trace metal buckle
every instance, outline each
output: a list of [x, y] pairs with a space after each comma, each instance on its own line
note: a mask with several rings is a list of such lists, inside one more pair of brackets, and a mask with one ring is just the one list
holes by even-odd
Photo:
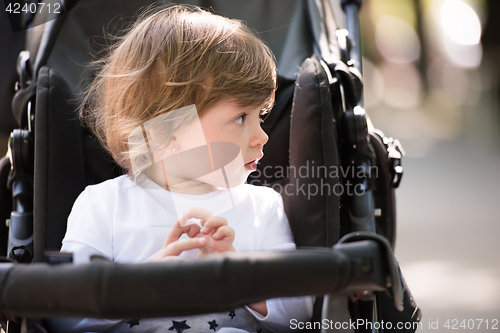
[[394, 188], [398, 188], [400, 184], [403, 174], [403, 168], [401, 165], [401, 160], [405, 153], [403, 148], [399, 140], [391, 138], [384, 137], [383, 142], [387, 148], [388, 156], [390, 163], [390, 171], [392, 175], [392, 183]]

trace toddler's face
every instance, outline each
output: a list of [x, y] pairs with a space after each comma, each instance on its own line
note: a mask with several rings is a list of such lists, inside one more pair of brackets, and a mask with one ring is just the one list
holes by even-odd
[[[215, 187], [234, 187], [243, 184], [251, 172], [256, 170], [257, 164], [263, 155], [263, 147], [269, 138], [261, 127], [260, 112], [261, 108], [241, 107], [227, 99], [219, 102], [208, 110], [200, 119], [196, 115], [193, 120], [186, 124], [182, 124], [173, 134], [173, 139], [168, 146], [153, 152], [158, 178], [166, 178], [169, 187], [191, 181]], [[150, 132], [152, 143], [156, 142], [161, 143], [162, 138], [152, 126]], [[161, 147], [160, 143], [152, 146]], [[171, 155], [175, 150], [175, 154]]]
[[[243, 184], [250, 173], [256, 170], [258, 161], [263, 157], [263, 146], [268, 142], [268, 136], [261, 127], [260, 107], [242, 107], [227, 99], [219, 102], [208, 110], [200, 120], [207, 143], [218, 142], [222, 142], [231, 143], [239, 147], [241, 156], [233, 160], [225, 167], [225, 171], [230, 179], [235, 183], [231, 186], [237, 186]], [[228, 148], [227, 155], [231, 154]]]

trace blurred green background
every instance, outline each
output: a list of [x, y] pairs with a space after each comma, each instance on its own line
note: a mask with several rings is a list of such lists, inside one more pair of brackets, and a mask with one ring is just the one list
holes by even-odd
[[[423, 313], [423, 331], [449, 331], [445, 326], [447, 320], [457, 319], [456, 329], [490, 333], [492, 320], [500, 321], [500, 110], [499, 106], [500, 38], [500, 0], [366, 0], [363, 5], [361, 19], [364, 57], [365, 107], [374, 125], [386, 134], [400, 140], [406, 152], [403, 162], [404, 174], [401, 186], [397, 191], [398, 231], [396, 254], [407, 282]], [[479, 320], [472, 327], [470, 319], [490, 320], [488, 330], [484, 321], [478, 329]], [[437, 322], [438, 329], [429, 329], [429, 322]], [[464, 319], [469, 327], [460, 327]]]

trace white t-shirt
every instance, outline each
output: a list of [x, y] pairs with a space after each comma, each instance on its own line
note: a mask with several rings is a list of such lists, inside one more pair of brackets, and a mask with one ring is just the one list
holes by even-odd
[[[233, 245], [237, 252], [284, 250], [294, 250], [295, 246], [287, 218], [285, 214], [281, 196], [271, 188], [262, 187], [245, 184], [229, 190], [219, 190], [201, 195], [189, 195], [168, 192], [150, 180], [138, 185], [126, 176], [121, 176], [87, 188], [82, 192], [75, 202], [68, 220], [67, 230], [61, 251], [73, 253], [75, 264], [88, 262], [91, 255], [98, 254], [120, 263], [137, 263], [145, 260], [162, 248], [166, 235], [181, 213], [192, 207], [199, 207], [209, 210], [213, 215], [226, 218], [228, 225], [236, 231]], [[312, 315], [312, 296], [302, 297], [278, 298], [267, 300], [268, 313], [265, 317], [246, 306], [244, 307], [271, 330], [286, 332], [290, 330], [290, 320], [309, 321]], [[59, 322], [67, 332], [71, 331], [69, 326], [78, 327], [75, 331], [85, 331], [84, 326], [92, 327], [94, 331], [106, 330], [114, 325], [115, 321], [84, 319], [77, 323], [68, 319]], [[194, 249], [180, 253], [179, 257], [194, 258], [198, 250]], [[183, 235], [181, 239], [189, 236]]]

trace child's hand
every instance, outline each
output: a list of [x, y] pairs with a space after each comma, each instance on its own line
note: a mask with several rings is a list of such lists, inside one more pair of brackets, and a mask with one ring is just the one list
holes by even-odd
[[[207, 210], [200, 208], [192, 208], [183, 214], [179, 220], [181, 225], [186, 225], [184, 228], [191, 227], [190, 232], [186, 232], [190, 238], [205, 238], [206, 242], [204, 246], [200, 248], [196, 257], [198, 258], [211, 253], [220, 253], [228, 251], [236, 251], [232, 244], [234, 240], [235, 234], [234, 229], [228, 226], [227, 219], [220, 217], [215, 217]], [[187, 225], [186, 224], [190, 218], [196, 218], [201, 220], [202, 228], [192, 222]]]
[[[199, 232], [200, 228], [197, 224], [190, 224], [186, 225], [183, 223], [184, 227], [182, 227], [180, 222], [178, 219], [165, 239], [163, 247], [151, 257], [142, 262], [142, 263], [163, 261], [180, 260], [187, 260], [177, 256], [184, 251], [202, 247], [206, 245], [207, 241], [204, 237], [200, 238], [192, 238]], [[178, 239], [185, 233], [189, 235], [190, 239]]]

